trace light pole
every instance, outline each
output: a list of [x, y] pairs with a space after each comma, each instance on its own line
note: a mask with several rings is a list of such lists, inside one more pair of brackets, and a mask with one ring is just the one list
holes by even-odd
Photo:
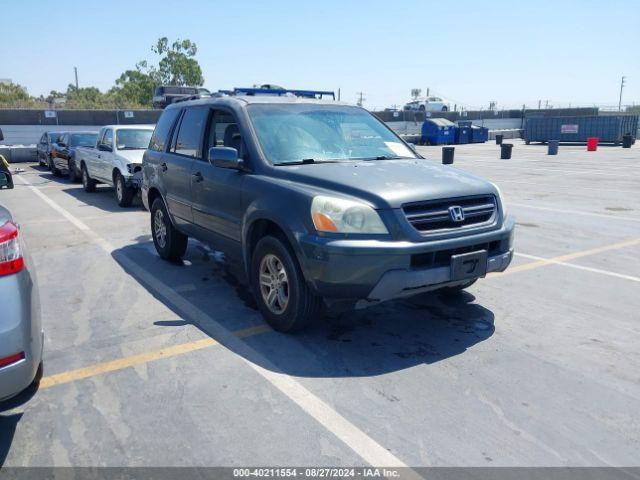
[[624, 76], [622, 76], [621, 80], [619, 98], [619, 103], [618, 110], [620, 113], [621, 109], [621, 104], [623, 88], [625, 85], [625, 81], [626, 77]]

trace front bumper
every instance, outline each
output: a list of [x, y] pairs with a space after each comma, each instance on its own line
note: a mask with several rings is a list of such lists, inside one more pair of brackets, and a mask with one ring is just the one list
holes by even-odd
[[[301, 260], [305, 276], [315, 293], [331, 300], [360, 300], [357, 306], [363, 306], [447, 286], [453, 286], [466, 283], [470, 279], [453, 281], [448, 254], [467, 249], [477, 250], [488, 249], [487, 273], [504, 271], [512, 261], [514, 221], [508, 216], [499, 229], [476, 234], [466, 234], [460, 237], [420, 242], [338, 239], [309, 235], [298, 238], [302, 249]], [[433, 262], [418, 262], [422, 258], [433, 258]]]

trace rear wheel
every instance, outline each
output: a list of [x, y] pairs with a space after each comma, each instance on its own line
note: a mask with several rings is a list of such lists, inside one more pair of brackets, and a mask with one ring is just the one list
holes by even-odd
[[441, 110], [442, 112], [446, 112], [448, 111], [448, 107], [447, 106], [443, 106]]
[[178, 261], [183, 257], [186, 251], [188, 242], [188, 237], [176, 229], [173, 225], [170, 219], [164, 203], [161, 198], [156, 198], [151, 207], [151, 230], [155, 248], [162, 259], [173, 261]]
[[118, 172], [116, 172], [114, 180], [115, 192], [117, 202], [120, 207], [129, 207], [131, 204], [136, 192], [134, 188], [127, 186], [124, 177]]
[[309, 289], [295, 255], [284, 239], [272, 236], [266, 236], [260, 240], [256, 246], [252, 257], [251, 268], [251, 281], [253, 292], [259, 308], [268, 323], [276, 330], [282, 332], [292, 332], [304, 328], [318, 316], [322, 305], [322, 299]]
[[96, 184], [97, 182], [90, 177], [86, 167], [85, 165], [82, 165], [82, 181], [83, 187], [85, 191], [91, 193], [91, 192], [95, 192], [96, 188]]

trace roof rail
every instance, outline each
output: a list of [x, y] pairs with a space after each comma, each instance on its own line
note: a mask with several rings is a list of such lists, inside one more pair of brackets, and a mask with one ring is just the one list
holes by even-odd
[[335, 93], [332, 91], [308, 90], [272, 88], [243, 88], [237, 87], [232, 90], [219, 90], [218, 93], [225, 95], [245, 95], [249, 96], [262, 95], [275, 95], [280, 96], [288, 94], [304, 98], [321, 98], [324, 96], [330, 96], [335, 101]]

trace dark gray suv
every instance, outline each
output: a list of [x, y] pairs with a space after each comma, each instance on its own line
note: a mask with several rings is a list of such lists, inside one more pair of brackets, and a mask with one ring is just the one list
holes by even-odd
[[512, 259], [513, 220], [507, 217], [499, 191], [493, 184], [456, 169], [424, 159], [379, 120], [361, 108], [334, 102], [271, 96], [232, 96], [183, 102], [168, 107], [161, 116], [144, 157], [142, 197], [151, 214], [151, 228], [155, 247], [162, 258], [177, 261], [185, 254], [189, 235], [222, 251], [248, 280], [260, 309], [269, 323], [278, 331], [291, 331], [305, 326], [325, 306], [334, 309], [357, 308], [441, 288], [459, 291], [491, 271], [503, 271]]

